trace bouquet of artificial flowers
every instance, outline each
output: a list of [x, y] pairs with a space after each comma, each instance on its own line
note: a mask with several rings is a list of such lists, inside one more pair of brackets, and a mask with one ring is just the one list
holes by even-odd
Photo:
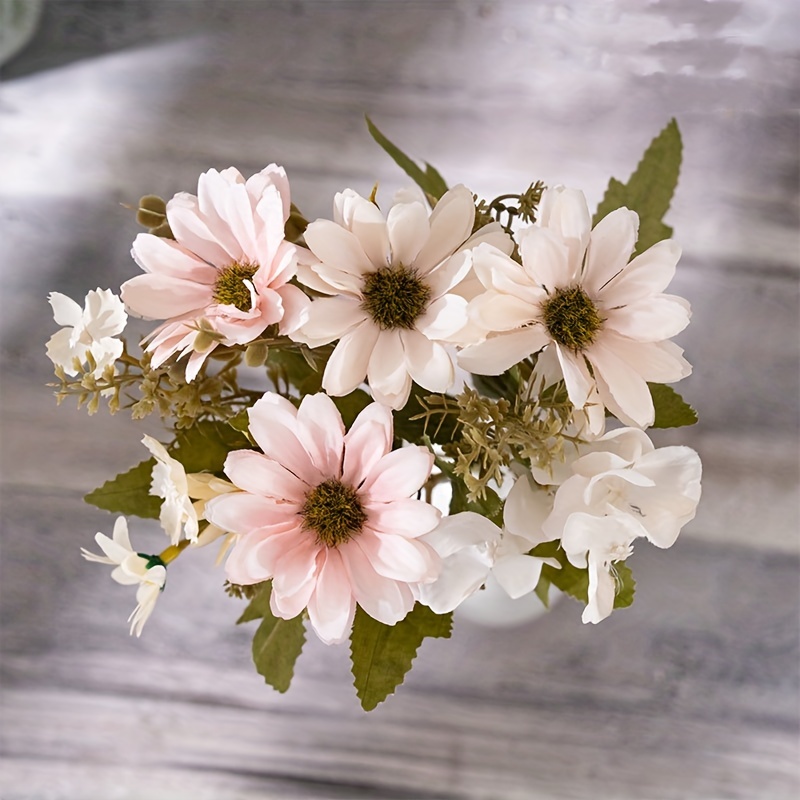
[[[662, 221], [677, 180], [682, 142], [674, 120], [655, 138], [626, 185], [613, 179], [593, 218], [581, 191], [534, 182], [524, 192], [485, 200], [407, 157], [367, 120], [371, 135], [416, 183], [384, 206], [376, 187], [367, 198], [348, 188], [334, 197], [333, 218], [308, 222], [291, 200], [288, 174], [274, 163], [246, 180], [235, 168], [201, 174], [196, 194], [141, 198], [133, 258], [142, 271], [122, 284], [120, 296], [104, 288], [88, 292], [84, 306], [57, 292], [49, 296], [59, 330], [46, 349], [56, 367], [58, 400], [74, 394], [93, 414], [104, 401], [112, 413], [126, 407], [138, 419], [157, 411], [171, 426], [165, 443], [144, 435], [148, 459], [87, 495], [89, 503], [119, 514], [111, 536], [96, 534], [102, 555], [84, 550], [84, 558], [113, 566], [112, 579], [138, 588], [130, 631], [140, 636], [177, 558], [216, 541], [226, 577], [214, 576], [230, 595], [249, 600], [238, 622], [258, 621], [252, 647], [256, 667], [270, 685], [287, 690], [308, 629], [329, 645], [350, 640], [356, 690], [364, 708], [373, 708], [401, 683], [424, 637], [449, 637], [453, 611], [492, 577], [512, 599], [534, 592], [547, 605], [551, 585], [585, 604], [582, 621], [596, 623], [633, 600], [634, 580], [626, 562], [637, 539], [670, 548], [699, 502], [701, 469], [697, 453], [683, 446], [655, 448], [644, 429], [692, 424], [696, 413], [668, 386], [692, 370], [672, 338], [690, 322], [689, 303], [666, 292], [681, 253]], [[126, 515], [158, 519], [168, 539], [160, 553], [139, 553], [130, 542]], [[158, 322], [136, 346], [121, 339], [129, 314]]]

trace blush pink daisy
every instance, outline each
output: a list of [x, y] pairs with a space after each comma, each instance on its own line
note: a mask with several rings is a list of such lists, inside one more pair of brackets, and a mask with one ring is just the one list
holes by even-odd
[[185, 378], [193, 380], [209, 353], [218, 345], [243, 345], [255, 339], [270, 325], [278, 322], [285, 333], [295, 328], [307, 300], [302, 290], [288, 284], [296, 269], [296, 248], [284, 240], [284, 226], [290, 211], [289, 185], [284, 169], [273, 164], [246, 180], [234, 167], [219, 172], [213, 169], [199, 176], [197, 196], [182, 192], [167, 203], [167, 219], [176, 240], [145, 234], [138, 235], [132, 247], [132, 256], [145, 273], [122, 284], [122, 298], [130, 312], [143, 318], [167, 320], [150, 334], [147, 349], [153, 354], [152, 363], [157, 367], [174, 355], [189, 356]]
[[391, 411], [374, 402], [361, 412], [347, 433], [334, 402], [325, 394], [306, 395], [298, 408], [281, 396], [269, 392], [249, 410], [250, 434], [262, 451], [239, 450], [228, 454], [224, 472], [242, 492], [214, 498], [206, 504], [206, 517], [214, 524], [239, 536], [225, 566], [229, 581], [245, 586], [272, 579], [271, 608], [276, 616], [291, 620], [305, 609], [316, 634], [327, 644], [342, 642], [349, 634], [357, 603], [368, 615], [391, 626], [404, 618], [416, 602], [411, 584], [428, 583], [438, 576], [440, 563], [435, 551], [417, 538], [437, 527], [441, 514], [434, 506], [413, 497], [429, 478], [434, 456], [422, 446], [408, 446], [392, 451], [393, 429]]

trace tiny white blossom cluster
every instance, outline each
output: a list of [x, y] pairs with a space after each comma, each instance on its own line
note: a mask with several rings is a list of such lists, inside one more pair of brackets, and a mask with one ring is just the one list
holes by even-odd
[[[354, 670], [365, 656], [355, 644], [364, 625], [404, 626], [413, 616], [424, 635], [440, 635], [442, 620], [492, 579], [513, 599], [555, 587], [584, 601], [583, 622], [597, 623], [633, 598], [627, 560], [638, 538], [667, 549], [694, 515], [700, 498], [701, 464], [695, 451], [682, 446], [656, 448], [645, 429], [694, 423], [694, 413], [668, 385], [692, 371], [673, 339], [690, 322], [689, 302], [667, 292], [681, 252], [671, 239], [640, 241], [638, 212], [619, 202], [592, 218], [585, 196], [575, 189], [534, 184], [525, 192], [482, 202], [462, 184], [448, 189], [436, 171], [410, 172], [420, 189], [399, 191], [387, 208], [349, 188], [335, 194], [332, 218], [307, 222], [292, 203], [287, 172], [275, 163], [247, 179], [234, 168], [201, 174], [196, 195], [181, 192], [168, 201], [143, 197], [139, 217], [155, 227], [135, 238], [131, 255], [143, 272], [122, 283], [121, 298], [107, 290], [89, 291], [83, 306], [54, 291], [49, 299], [61, 328], [46, 345], [66, 395], [107, 397], [114, 412], [126, 401], [137, 419], [157, 409], [173, 426], [167, 445], [146, 434], [142, 441], [152, 458], [132, 472], [149, 475], [149, 487], [125, 472], [88, 497], [105, 509], [158, 518], [168, 543], [158, 555], [133, 552], [124, 517], [117, 519], [112, 539], [96, 534], [104, 556], [82, 551], [86, 559], [114, 566], [113, 580], [138, 587], [130, 631], [139, 635], [166, 583], [166, 568], [182, 553], [220, 539], [230, 593], [254, 600], [246, 616], [311, 627], [326, 644], [353, 638]], [[140, 341], [139, 354], [121, 338], [129, 314], [159, 323]], [[254, 369], [264, 370], [270, 391], [247, 386]], [[450, 485], [450, 503], [432, 502], [439, 483]]]

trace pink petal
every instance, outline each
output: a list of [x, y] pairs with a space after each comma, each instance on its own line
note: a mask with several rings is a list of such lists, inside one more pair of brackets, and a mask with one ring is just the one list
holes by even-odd
[[234, 484], [245, 491], [252, 494], [301, 504], [310, 487], [282, 465], [260, 453], [248, 450], [238, 450], [229, 453], [225, 462], [225, 472]]
[[280, 334], [285, 335], [294, 334], [300, 326], [308, 320], [308, 314], [311, 302], [307, 295], [299, 288], [291, 284], [285, 284], [276, 290], [281, 299], [281, 303], [283, 307], [283, 316], [280, 322]]
[[372, 502], [365, 504], [365, 510], [368, 515], [368, 526], [378, 532], [392, 534], [409, 538], [415, 538], [430, 532], [437, 527], [441, 518], [441, 512], [433, 506], [421, 500], [409, 498], [392, 501], [388, 503], [378, 503]]
[[439, 559], [431, 547], [414, 539], [371, 531], [365, 527], [361, 535], [357, 537], [357, 543], [379, 575], [395, 580], [412, 583], [420, 582], [425, 583], [432, 581], [439, 573]]
[[143, 233], [137, 235], [132, 246], [131, 254], [138, 265], [146, 272], [185, 280], [191, 282], [213, 286], [219, 273], [217, 269], [196, 256], [176, 242], [162, 237]]
[[472, 266], [472, 252], [464, 250], [455, 254], [425, 276], [425, 282], [431, 291], [431, 298], [435, 300], [443, 296], [461, 282], [469, 273]]
[[368, 615], [387, 625], [393, 625], [403, 619], [414, 606], [414, 598], [407, 584], [398, 582], [380, 575], [376, 573], [369, 560], [360, 547], [357, 538], [347, 543], [340, 551], [356, 601]]
[[156, 273], [141, 274], [123, 283], [121, 287], [121, 297], [127, 308], [133, 313], [147, 319], [169, 319], [193, 312], [200, 312], [214, 300], [210, 286]]
[[343, 466], [342, 479], [345, 484], [358, 488], [379, 460], [391, 450], [393, 438], [393, 422], [391, 410], [377, 403], [372, 403], [359, 414], [344, 439], [345, 451]]
[[348, 189], [334, 197], [334, 220], [355, 234], [371, 263], [377, 268], [389, 265], [390, 247], [386, 221], [377, 206], [352, 190]]
[[242, 492], [236, 492], [212, 498], [206, 505], [206, 519], [221, 528], [234, 533], [245, 534], [260, 528], [285, 525], [292, 523], [299, 511], [298, 503], [278, 503], [274, 499]]
[[289, 401], [273, 393], [266, 393], [248, 412], [250, 433], [263, 452], [274, 461], [283, 465], [308, 485], [316, 485], [326, 478], [314, 465], [308, 453], [299, 440], [297, 433], [297, 411]]
[[361, 487], [366, 503], [385, 502], [408, 498], [419, 490], [429, 478], [433, 463], [433, 455], [426, 447], [410, 445], [389, 453], [379, 460]]
[[344, 442], [344, 426], [340, 413], [328, 395], [321, 393], [307, 396], [301, 402], [297, 415], [297, 434], [299, 439], [315, 466], [324, 477], [337, 477], [341, 476]]
[[349, 577], [337, 549], [323, 550], [317, 583], [308, 603], [308, 613], [311, 624], [320, 639], [327, 644], [336, 644], [345, 640], [350, 632], [355, 612], [355, 603]]
[[580, 191], [563, 187], [555, 187], [544, 192], [540, 206], [540, 225], [557, 233], [565, 242], [570, 250], [568, 260], [570, 277], [569, 282], [578, 276], [589, 240], [591, 229], [591, 218], [585, 196]]
[[287, 551], [275, 561], [272, 588], [276, 607], [280, 610], [282, 618], [291, 619], [297, 616], [308, 604], [317, 582], [317, 570], [318, 556], [323, 548], [315, 540], [313, 534], [308, 533], [307, 537], [300, 539], [295, 547]]
[[197, 197], [187, 193], [178, 193], [167, 204], [167, 218], [171, 229], [178, 243], [206, 262], [220, 268], [229, 265], [233, 260], [230, 254], [215, 240], [199, 210]]
[[305, 537], [306, 532], [296, 529], [259, 530], [240, 537], [232, 549], [225, 564], [226, 576], [231, 582], [241, 585], [249, 585], [273, 578], [275, 564], [277, 560], [296, 546], [299, 540]]
[[454, 294], [446, 294], [433, 302], [422, 316], [417, 319], [415, 325], [417, 330], [428, 339], [436, 341], [452, 341], [458, 339], [457, 335], [469, 321], [467, 310], [467, 302], [464, 298]]

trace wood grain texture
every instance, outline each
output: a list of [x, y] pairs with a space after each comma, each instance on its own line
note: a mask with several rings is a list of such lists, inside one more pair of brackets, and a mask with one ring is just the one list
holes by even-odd
[[[800, 635], [798, 421], [798, 8], [762, 0], [580, 3], [474, 2], [85, 2], [62, 0], [46, 5], [39, 38], [4, 69], [0, 109], [0, 290], [2, 466], [0, 592], [0, 797], [4, 800], [264, 800], [288, 798], [519, 800], [791, 800], [800, 795]], [[194, 187], [199, 171], [234, 163], [245, 173], [274, 160], [288, 167], [295, 200], [310, 217], [329, 213], [333, 193], [348, 185], [367, 193], [378, 178], [387, 197], [404, 181], [365, 133], [364, 112], [406, 150], [435, 164], [447, 179], [491, 196], [537, 179], [583, 187], [594, 204], [611, 174], [625, 180], [649, 139], [675, 114], [686, 144], [683, 174], [669, 217], [685, 250], [673, 290], [691, 299], [695, 320], [680, 341], [696, 371], [679, 389], [701, 412], [696, 429], [660, 433], [658, 443], [690, 443], [703, 455], [705, 496], [697, 518], [670, 552], [639, 545], [631, 561], [638, 583], [637, 602], [598, 626], [582, 626], [579, 606], [565, 599], [543, 618], [516, 629], [488, 630], [458, 618], [453, 640], [425, 642], [407, 684], [370, 716], [359, 710], [345, 649], [308, 642], [290, 692], [281, 696], [266, 686], [248, 662], [252, 626], [233, 626], [241, 605], [223, 595], [211, 552], [180, 559], [141, 640], [126, 635], [133, 595], [78, 555], [97, 529], [109, 533], [114, 519], [82, 503], [81, 495], [144, 457], [141, 433], [159, 435], [160, 425], [57, 408], [43, 385], [51, 376], [43, 345], [55, 329], [45, 295], [53, 289], [78, 298], [94, 287], [114, 287], [137, 271], [128, 254], [137, 227], [120, 203]], [[155, 523], [131, 520], [133, 535], [146, 547], [164, 541]]]

